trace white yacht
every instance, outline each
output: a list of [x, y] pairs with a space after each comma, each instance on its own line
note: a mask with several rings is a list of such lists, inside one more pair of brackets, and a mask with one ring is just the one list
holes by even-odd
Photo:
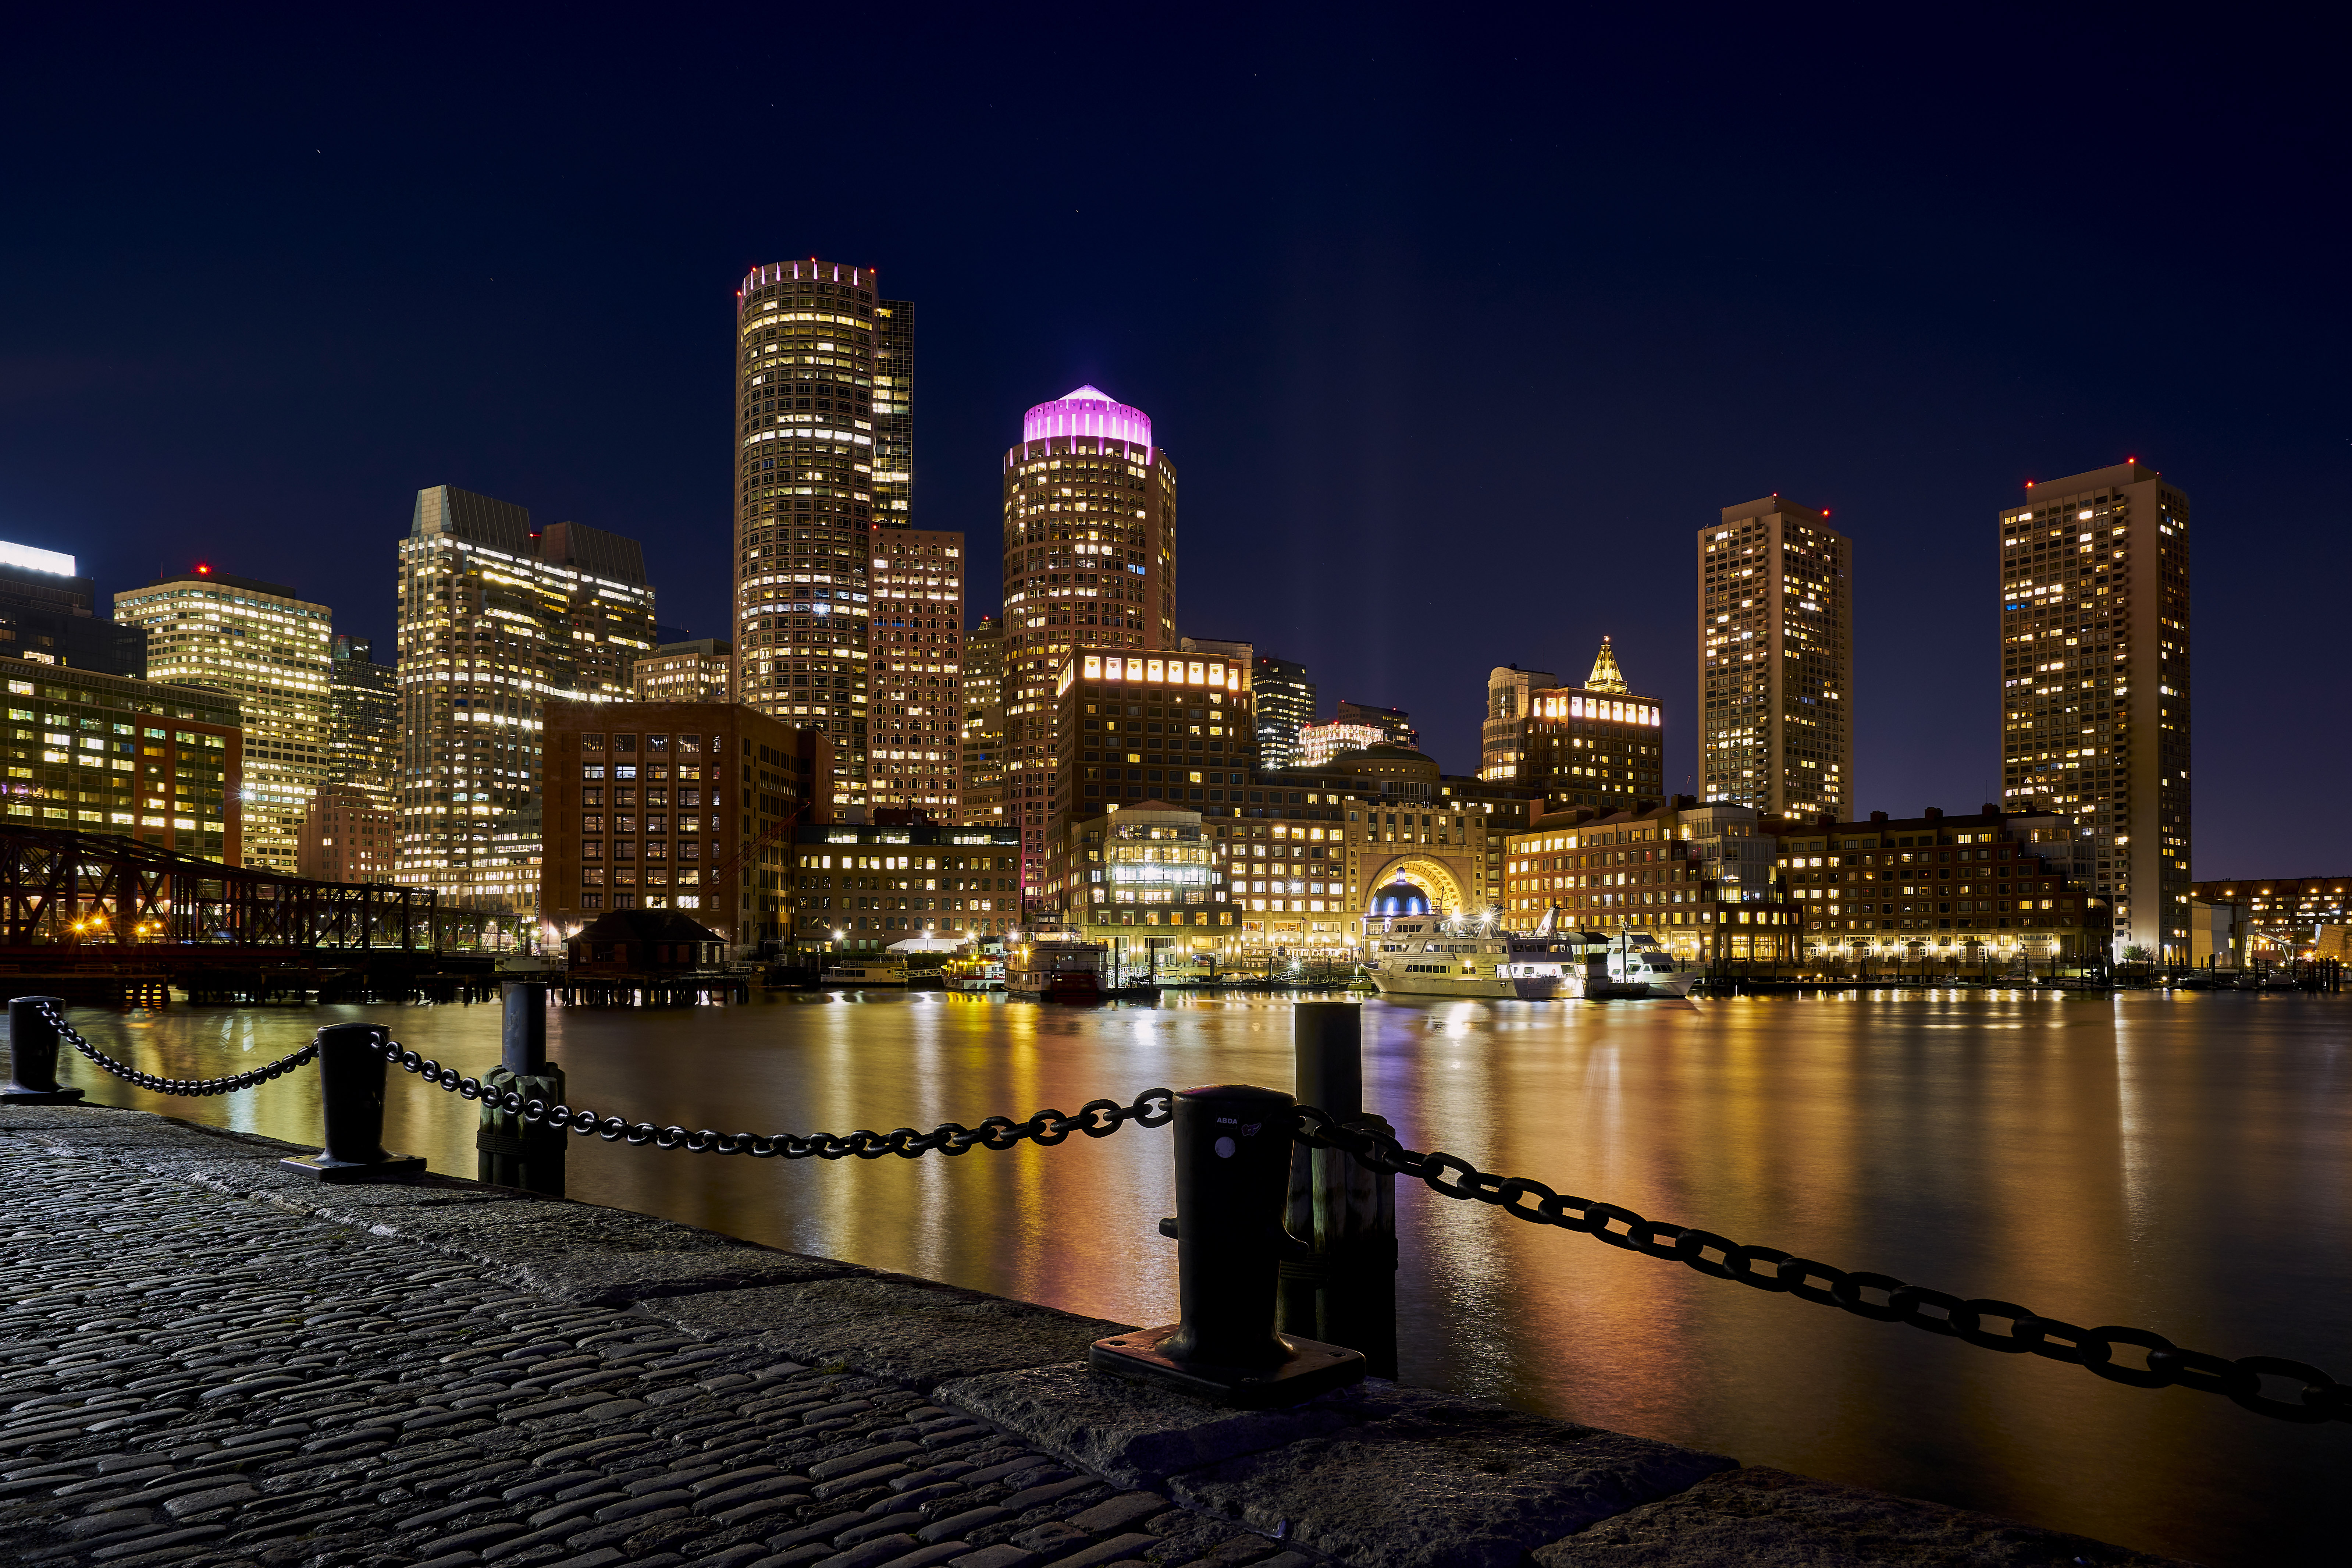
[[1603, 933], [1558, 930], [1555, 910], [1529, 934], [1503, 931], [1492, 919], [1413, 915], [1368, 921], [1368, 971], [1378, 991], [1384, 995], [1519, 999], [1576, 998], [1594, 1000], [1685, 995], [1703, 974], [1673, 968], [1671, 955], [1647, 934], [1624, 932], [1613, 939]]

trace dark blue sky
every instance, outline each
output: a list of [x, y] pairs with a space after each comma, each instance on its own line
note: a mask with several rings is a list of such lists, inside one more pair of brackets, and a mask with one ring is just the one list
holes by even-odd
[[731, 288], [749, 264], [810, 254], [871, 266], [920, 310], [917, 519], [973, 536], [973, 609], [993, 606], [999, 458], [1025, 407], [1088, 380], [1150, 412], [1182, 477], [1180, 621], [1308, 662], [1324, 693], [1408, 707], [1448, 768], [1472, 768], [1486, 668], [1507, 660], [1580, 676], [1605, 630], [1633, 682], [1668, 702], [1670, 783], [1694, 771], [1691, 537], [1722, 506], [1776, 490], [1830, 509], [1856, 541], [1858, 795], [1864, 808], [1972, 807], [1998, 780], [1995, 513], [2023, 483], [2139, 456], [2184, 485], [2195, 502], [2198, 875], [2344, 871], [2352, 826], [2323, 809], [2347, 773], [2337, 557], [2347, 536], [2345, 111], [2315, 9], [2249, 19], [1988, 9], [1884, 13], [1181, 9], [971, 13], [971, 22], [742, 9], [676, 22], [582, 13], [415, 12], [355, 25], [311, 9], [263, 21], [122, 13], [15, 28], [0, 68], [7, 166], [0, 237], [0, 538], [74, 552], [110, 590], [194, 561], [293, 584], [389, 645], [394, 553], [417, 487], [445, 480], [645, 540], [667, 621], [721, 632], [727, 587]]

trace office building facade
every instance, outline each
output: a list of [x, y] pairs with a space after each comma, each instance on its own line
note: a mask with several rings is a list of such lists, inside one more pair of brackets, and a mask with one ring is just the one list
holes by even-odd
[[1055, 680], [1075, 654], [1162, 655], [1176, 648], [1177, 478], [1167, 452], [1154, 445], [1150, 417], [1087, 385], [1025, 413], [1021, 442], [1005, 454], [1003, 468], [1003, 572], [1006, 732], [1003, 792], [1007, 822], [1024, 829], [1025, 894], [1043, 891], [1046, 835], [1057, 773]]
[[329, 707], [329, 783], [375, 792], [378, 805], [389, 810], [400, 764], [400, 727], [402, 716], [395, 666], [374, 662], [371, 639], [338, 634], [331, 637]]
[[738, 700], [787, 724], [823, 731], [832, 742], [835, 792], [845, 806], [866, 804], [870, 662], [868, 574], [877, 512], [875, 383], [877, 346], [876, 276], [872, 268], [812, 259], [761, 266], [744, 277], [738, 294], [735, 389], [738, 459], [733, 606]]
[[1303, 763], [1300, 749], [1302, 731], [1316, 721], [1317, 688], [1304, 665], [1271, 655], [1258, 654], [1252, 660], [1252, 685], [1255, 699], [1259, 766], [1270, 773]]
[[964, 638], [962, 757], [962, 807], [959, 821], [971, 826], [994, 826], [1003, 822], [1003, 761], [1004, 721], [1003, 689], [1003, 621], [997, 616], [982, 616]]
[[300, 599], [293, 587], [197, 569], [116, 595], [116, 619], [146, 631], [150, 679], [216, 690], [236, 701], [244, 731], [243, 864], [286, 874], [297, 873], [300, 827], [313, 792], [332, 775], [332, 614], [327, 605]]
[[1559, 677], [1548, 671], [1526, 670], [1513, 665], [1489, 669], [1486, 715], [1481, 727], [1481, 777], [1492, 782], [1508, 782], [1518, 778], [1526, 721], [1533, 691], [1560, 687]]
[[8, 820], [23, 826], [125, 836], [149, 845], [231, 865], [242, 865], [243, 731], [237, 700], [215, 689], [160, 683], [87, 669], [0, 657], [6, 705], [6, 783], [0, 795]]
[[440, 890], [478, 909], [534, 916], [541, 882], [541, 777], [546, 703], [565, 699], [607, 703], [627, 699], [630, 668], [653, 647], [654, 600], [637, 541], [572, 522], [534, 528], [528, 509], [445, 485], [419, 491], [410, 533], [400, 548], [398, 672], [402, 752], [396, 784], [401, 838], [397, 881]]
[[1528, 715], [1519, 721], [1516, 781], [1537, 793], [1549, 810], [1587, 808], [1601, 812], [1643, 810], [1664, 801], [1663, 765], [1664, 707], [1662, 700], [1629, 690], [1610, 642], [1605, 637], [1585, 684], [1580, 687], [1557, 686], [1531, 690], [1525, 699]]
[[1717, 525], [1699, 531], [1696, 541], [1702, 798], [1747, 805], [1763, 816], [1844, 816], [1854, 802], [1852, 711], [1852, 543], [1826, 523], [1827, 514], [1772, 496], [1722, 510]]
[[1561, 928], [1613, 937], [1625, 933], [1649, 934], [1684, 963], [1785, 962], [1799, 956], [1801, 912], [1778, 885], [1774, 866], [1780, 842], [1762, 830], [1752, 808], [1682, 795], [1633, 811], [1570, 810], [1545, 815], [1506, 842], [1506, 925], [1530, 931], [1552, 910]]
[[298, 871], [303, 878], [352, 884], [390, 884], [395, 881], [399, 818], [383, 790], [331, 782], [318, 788], [306, 810], [298, 838]]
[[1055, 728], [1067, 742], [1048, 797], [1051, 820], [1093, 816], [1110, 804], [1158, 799], [1181, 809], [1237, 802], [1256, 767], [1255, 713], [1248, 661], [1212, 656], [1202, 658], [1082, 653], [1068, 655], [1054, 686]]
[[30, 663], [57, 665], [138, 679], [146, 677], [144, 630], [110, 618], [98, 602], [94, 581], [79, 575], [74, 556], [0, 541], [0, 657], [14, 657]]
[[2244, 909], [2247, 947], [2270, 957], [2347, 956], [2341, 952], [2320, 952], [2323, 931], [2352, 930], [2352, 877], [2338, 876], [2195, 882], [2191, 889], [2192, 901], [2215, 906], [2236, 906]]
[[2189, 500], [2153, 468], [2132, 462], [2029, 486], [2026, 501], [2000, 512], [2003, 807], [2057, 812], [2072, 819], [2091, 854], [2096, 891], [2112, 904], [2118, 955], [2134, 949], [2169, 962], [2187, 962], [2191, 881]]
[[874, 521], [882, 527], [913, 527], [912, 493], [914, 479], [915, 307], [911, 301], [877, 299], [875, 304], [875, 357], [872, 408], [874, 444]]
[[837, 820], [796, 827], [792, 851], [797, 949], [872, 952], [910, 939], [995, 941], [1022, 922], [1019, 882], [1021, 836], [1015, 828], [934, 824], [916, 814], [890, 811], [869, 821]]
[[869, 575], [870, 696], [867, 803], [875, 808], [918, 810], [938, 822], [958, 822], [962, 813], [965, 542], [962, 532], [893, 527], [874, 530]]
[[567, 935], [613, 910], [669, 910], [686, 913], [741, 952], [790, 930], [793, 827], [832, 811], [829, 736], [794, 728], [736, 703], [557, 701], [546, 705], [547, 815], [539, 908], [544, 923]]
[[731, 700], [734, 668], [733, 646], [725, 640], [705, 638], [664, 642], [631, 665], [631, 699], [642, 701], [703, 702]]

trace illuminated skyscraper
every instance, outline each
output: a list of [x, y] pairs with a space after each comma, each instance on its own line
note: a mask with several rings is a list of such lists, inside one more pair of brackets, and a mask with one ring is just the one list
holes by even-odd
[[2074, 819], [2085, 860], [2075, 873], [2113, 900], [2116, 948], [2139, 947], [2173, 963], [2189, 961], [2191, 834], [2189, 660], [2189, 497], [2153, 469], [2133, 462], [2032, 485], [2025, 502], [2000, 513], [2004, 809], [2056, 811]]
[[115, 595], [115, 620], [146, 630], [149, 679], [212, 689], [234, 696], [244, 719], [243, 864], [289, 874], [298, 872], [299, 827], [312, 794], [331, 774], [331, 612], [327, 605], [301, 600], [291, 587], [198, 569]]
[[1848, 818], [1854, 805], [1851, 690], [1853, 620], [1851, 542], [1826, 524], [1827, 514], [1772, 497], [1722, 509], [1719, 524], [1698, 531], [1696, 542], [1703, 799], [1747, 805], [1763, 816]]
[[964, 701], [962, 739], [963, 764], [961, 823], [976, 826], [996, 826], [1004, 820], [1002, 761], [1004, 724], [1003, 685], [1003, 624], [999, 617], [984, 616], [965, 637], [962, 694]]
[[1301, 730], [1316, 721], [1317, 687], [1304, 665], [1268, 654], [1255, 654], [1252, 662], [1258, 765], [1269, 773], [1298, 764]]
[[534, 529], [527, 508], [441, 485], [419, 491], [410, 535], [400, 546], [398, 678], [402, 711], [397, 808], [400, 816], [399, 882], [439, 889], [481, 909], [534, 914], [540, 889], [543, 710], [548, 700], [625, 700], [631, 666], [653, 647], [654, 601], [637, 541], [570, 522]]
[[1530, 695], [1537, 690], [1559, 687], [1559, 677], [1549, 672], [1524, 670], [1514, 665], [1490, 668], [1486, 718], [1482, 724], [1482, 753], [1480, 777], [1489, 782], [1507, 782], [1519, 777], [1526, 721], [1530, 713]]
[[[796, 726], [822, 731], [832, 741], [834, 798], [844, 806], [866, 805], [872, 538], [877, 514], [877, 309], [874, 269], [809, 259], [762, 266], [745, 276], [739, 291], [735, 383], [738, 443], [734, 602], [737, 700]], [[887, 470], [911, 476], [910, 464]]]
[[1169, 650], [1176, 648], [1177, 484], [1173, 463], [1153, 444], [1150, 417], [1087, 385], [1061, 399], [1034, 406], [1024, 416], [1022, 441], [1005, 454], [1003, 472], [1006, 824], [1023, 829], [1023, 897], [1038, 898], [1044, 886], [1045, 834], [1055, 763], [1054, 682], [1073, 650]]
[[399, 767], [401, 710], [394, 666], [373, 662], [371, 639], [338, 634], [332, 637], [330, 739], [331, 782], [374, 792], [379, 805], [388, 806]]
[[876, 340], [873, 394], [875, 521], [895, 527], [912, 527], [913, 434], [915, 384], [915, 308], [911, 301], [881, 300], [875, 305]]
[[939, 824], [960, 820], [962, 774], [964, 536], [961, 532], [877, 527], [871, 533], [871, 637], [868, 801], [874, 807], [919, 810]]

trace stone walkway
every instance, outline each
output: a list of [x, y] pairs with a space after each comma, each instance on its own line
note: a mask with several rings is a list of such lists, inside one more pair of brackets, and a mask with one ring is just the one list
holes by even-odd
[[1222, 1412], [1085, 1371], [1086, 1343], [1124, 1327], [747, 1243], [656, 1219], [439, 1178], [331, 1188], [278, 1166], [285, 1145], [121, 1110], [1, 1106], [0, 1560], [25, 1563], [342, 1568], [1087, 1568], [1119, 1563], [1300, 1568], [1329, 1559], [1377, 1568], [1645, 1567], [1673, 1563], [2155, 1564], [2158, 1560], [1985, 1517], [1735, 1466], [1733, 1460], [1379, 1382], [1285, 1412]]

